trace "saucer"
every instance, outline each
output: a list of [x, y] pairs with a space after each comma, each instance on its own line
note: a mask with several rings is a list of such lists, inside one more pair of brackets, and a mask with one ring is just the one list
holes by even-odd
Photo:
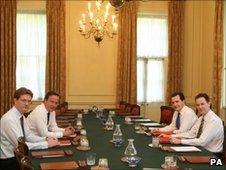
[[[121, 158], [121, 161], [124, 162], [129, 163], [128, 157], [125, 156]], [[136, 164], [142, 159], [140, 157], [136, 156], [134, 157], [134, 161]]]
[[78, 146], [75, 148], [81, 151], [87, 151], [91, 149], [89, 146]]
[[147, 145], [153, 148], [162, 148], [162, 145], [160, 144], [159, 143], [158, 147], [153, 147], [153, 144], [151, 143]]
[[179, 167], [178, 166], [172, 167], [167, 167], [164, 163], [163, 165], [162, 163], [161, 168], [166, 169], [175, 170], [179, 170]]
[[129, 125], [134, 123], [130, 122], [127, 122], [125, 121], [124, 123]]
[[135, 131], [135, 133], [140, 134], [145, 134], [145, 131], [143, 131], [137, 130], [139, 131]]

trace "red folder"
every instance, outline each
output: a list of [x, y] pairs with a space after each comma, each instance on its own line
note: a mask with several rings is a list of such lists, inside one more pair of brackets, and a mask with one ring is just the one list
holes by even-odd
[[169, 143], [170, 143], [170, 138], [168, 137], [157, 137], [159, 138], [159, 142], [163, 144], [166, 143], [164, 144]]

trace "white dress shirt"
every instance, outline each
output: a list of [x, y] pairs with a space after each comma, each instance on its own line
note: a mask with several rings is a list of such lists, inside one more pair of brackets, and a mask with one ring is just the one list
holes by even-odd
[[18, 145], [18, 143], [17, 139], [23, 135], [20, 118], [23, 116], [24, 122], [24, 128], [26, 140], [26, 144], [27, 144], [29, 149], [43, 149], [48, 148], [48, 144], [46, 140], [46, 138], [37, 136], [31, 133], [27, 124], [26, 121], [25, 117], [14, 107], [7, 112], [7, 113], [3, 115], [0, 121], [1, 126], [1, 130], [0, 137], [1, 137], [0, 144], [0, 158], [3, 159], [15, 157], [13, 152], [14, 148]]
[[57, 126], [55, 115], [55, 111], [51, 112], [50, 111], [49, 122], [47, 126], [47, 114], [48, 112], [45, 107], [44, 103], [41, 103], [43, 104], [37, 106], [29, 115], [27, 118], [27, 122], [30, 129], [33, 133], [39, 136], [46, 137], [53, 137], [58, 138], [63, 137], [63, 133], [64, 129]]
[[181, 109], [180, 114], [180, 127], [178, 130], [176, 126], [176, 121], [178, 114], [178, 112], [176, 111], [174, 112], [172, 120], [170, 125], [167, 126], [163, 128], [158, 129], [161, 131], [174, 131], [172, 132], [176, 134], [178, 133], [182, 133], [187, 131], [191, 129], [191, 128], [198, 119], [198, 118], [194, 111], [190, 108], [186, 106], [185, 106]]
[[[223, 148], [224, 133], [222, 120], [211, 110], [205, 115], [200, 117], [198, 120], [191, 129], [190, 131], [184, 133], [172, 135], [172, 137], [181, 137], [181, 143], [184, 144], [200, 146], [204, 147], [206, 149], [211, 152], [216, 153], [222, 152]], [[199, 138], [196, 138], [201, 123], [202, 117], [204, 118], [203, 129], [202, 127], [202, 132]]]

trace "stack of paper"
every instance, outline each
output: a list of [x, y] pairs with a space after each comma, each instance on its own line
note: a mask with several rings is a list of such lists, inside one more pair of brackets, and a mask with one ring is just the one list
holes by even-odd
[[199, 151], [200, 153], [201, 150], [194, 146], [177, 146], [175, 147], [169, 147], [172, 149], [177, 152], [195, 152]]

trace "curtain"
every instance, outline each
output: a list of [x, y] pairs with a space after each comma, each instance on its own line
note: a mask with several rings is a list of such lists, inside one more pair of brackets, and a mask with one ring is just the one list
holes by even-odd
[[117, 77], [116, 98], [116, 102], [119, 103], [120, 101], [124, 101], [132, 104], [137, 102], [137, 90], [136, 85], [137, 87], [136, 76], [136, 41], [137, 9], [137, 3], [134, 1], [129, 1], [131, 2], [126, 2], [122, 8], [120, 8], [119, 13], [119, 21], [118, 42], [118, 47], [117, 68]]
[[47, 0], [46, 6], [47, 12], [47, 50], [46, 71], [46, 92], [50, 90], [52, 90], [60, 94], [61, 98], [62, 101], [66, 100], [65, 99], [66, 78], [65, 80], [66, 73], [66, 69], [65, 38], [65, 1], [63, 0]]
[[13, 97], [16, 87], [16, 4], [17, 4], [16, 0], [0, 0], [0, 51], [1, 49], [0, 56], [0, 64], [1, 62], [0, 71], [0, 78], [1, 80], [0, 85], [0, 89], [1, 93], [0, 98], [1, 107], [0, 114], [1, 116], [9, 110], [12, 105]]
[[215, 3], [215, 9], [214, 28], [214, 52], [213, 71], [213, 81], [214, 79], [212, 86], [212, 103], [213, 109], [215, 112], [215, 113], [219, 115], [220, 114], [221, 100], [222, 80], [223, 59], [223, 15], [223, 3], [225, 3], [221, 0], [217, 0]]
[[171, 94], [174, 92], [178, 91], [182, 91], [182, 85], [183, 77], [182, 79], [183, 65], [183, 57], [184, 59], [183, 50], [183, 33], [184, 27], [183, 29], [184, 15], [184, 1], [180, 1], [172, 0], [169, 2], [168, 11], [169, 32], [169, 46], [168, 67], [167, 87], [166, 92], [166, 103], [169, 103], [171, 99]]

